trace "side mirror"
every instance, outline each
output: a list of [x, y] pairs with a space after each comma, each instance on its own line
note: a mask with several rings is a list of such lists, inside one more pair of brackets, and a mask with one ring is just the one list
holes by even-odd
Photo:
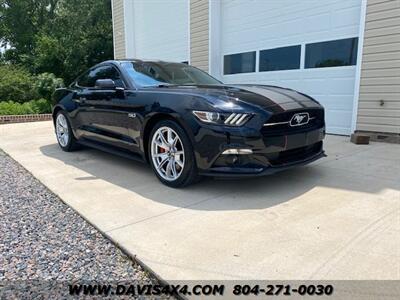
[[115, 89], [116, 87], [116, 86], [115, 82], [111, 79], [97, 79], [95, 83], [95, 88], [106, 89]]

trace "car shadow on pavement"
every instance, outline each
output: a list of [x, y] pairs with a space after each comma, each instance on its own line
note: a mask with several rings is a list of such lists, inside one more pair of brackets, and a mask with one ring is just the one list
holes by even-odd
[[190, 209], [207, 210], [239, 210], [268, 208], [297, 198], [307, 193], [312, 193], [316, 187], [322, 187], [331, 188], [323, 196], [315, 195], [323, 201], [341, 190], [355, 191], [374, 194], [387, 189], [399, 190], [399, 185], [387, 180], [377, 180], [377, 177], [369, 177], [359, 173], [350, 173], [344, 170], [324, 166], [323, 162], [289, 170], [269, 176], [235, 179], [224, 179], [204, 178], [201, 182], [183, 189], [175, 189], [167, 187], [160, 183], [152, 171], [149, 165], [123, 158], [96, 150], [87, 148], [71, 153], [63, 152], [56, 143], [40, 147], [40, 151], [46, 156], [61, 161], [65, 164], [83, 171], [89, 175], [73, 178], [78, 181], [102, 180], [145, 197], [154, 201], [177, 207], [190, 207]]

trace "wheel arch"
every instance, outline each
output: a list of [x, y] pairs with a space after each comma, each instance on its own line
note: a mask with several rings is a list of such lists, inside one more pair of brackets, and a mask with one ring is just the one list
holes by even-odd
[[149, 163], [148, 149], [148, 145], [151, 131], [158, 122], [165, 120], [169, 120], [174, 121], [183, 128], [183, 129], [188, 136], [191, 142], [193, 143], [193, 140], [189, 126], [182, 120], [178, 117], [174, 115], [166, 113], [157, 113], [153, 115], [145, 122], [145, 123], [143, 127], [142, 138], [143, 144], [142, 142], [143, 147], [142, 151], [143, 150], [146, 162]]
[[56, 117], [59, 111], [63, 110], [63, 107], [62, 107], [58, 105], [54, 107], [52, 113], [53, 124], [55, 124]]

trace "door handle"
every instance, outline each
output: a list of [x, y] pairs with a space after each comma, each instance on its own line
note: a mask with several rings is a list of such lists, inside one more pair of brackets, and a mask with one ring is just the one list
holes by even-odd
[[79, 97], [77, 100], [76, 98], [72, 99], [72, 100], [77, 103], [86, 103], [84, 102], [88, 99], [85, 97]]

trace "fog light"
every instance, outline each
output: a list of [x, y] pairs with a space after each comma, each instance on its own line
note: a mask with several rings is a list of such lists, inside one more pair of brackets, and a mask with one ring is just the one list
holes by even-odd
[[226, 155], [232, 154], [239, 155], [246, 155], [251, 154], [254, 152], [250, 149], [228, 149], [222, 152], [224, 153], [221, 154]]
[[239, 156], [237, 155], [227, 155], [229, 156], [225, 156], [225, 160], [227, 165], [233, 165], [237, 163], [238, 161], [239, 163]]

